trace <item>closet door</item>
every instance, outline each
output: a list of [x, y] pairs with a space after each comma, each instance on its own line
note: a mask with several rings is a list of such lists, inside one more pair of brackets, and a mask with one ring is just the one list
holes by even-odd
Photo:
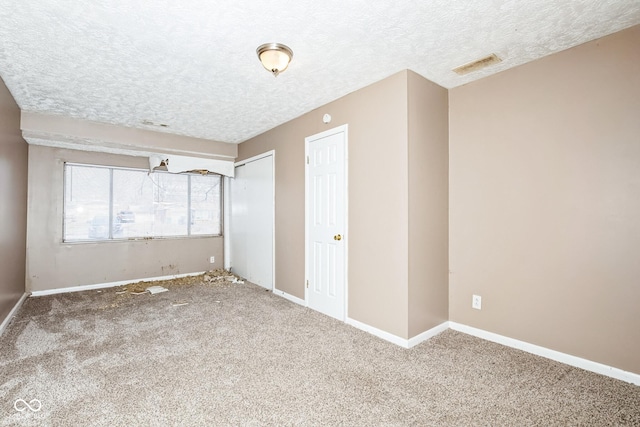
[[227, 219], [229, 223], [230, 257], [231, 263], [230, 268], [233, 273], [248, 279], [247, 262], [247, 235], [248, 209], [247, 205], [248, 203], [245, 173], [247, 169], [246, 165], [241, 165], [235, 167], [235, 177], [229, 181], [230, 191], [230, 217]]
[[274, 188], [273, 155], [267, 155], [236, 166], [235, 177], [230, 183], [231, 190], [230, 195], [231, 209], [230, 226], [231, 268], [234, 273], [254, 283], [267, 289], [273, 289], [274, 241]]

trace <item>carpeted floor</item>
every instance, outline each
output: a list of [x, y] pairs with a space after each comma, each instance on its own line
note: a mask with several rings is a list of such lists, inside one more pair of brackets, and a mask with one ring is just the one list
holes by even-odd
[[[408, 351], [248, 284], [193, 284], [171, 287], [169, 292], [156, 295], [116, 294], [114, 289], [75, 293], [28, 299], [0, 340], [0, 426], [435, 426], [603, 426], [640, 425], [640, 387], [571, 367], [449, 330]], [[32, 412], [19, 400], [15, 410], [16, 399], [42, 404], [39, 412]]]

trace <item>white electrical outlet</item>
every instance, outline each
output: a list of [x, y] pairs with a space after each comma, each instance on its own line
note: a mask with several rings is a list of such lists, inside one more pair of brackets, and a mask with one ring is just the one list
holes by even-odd
[[476, 309], [481, 310], [482, 300], [481, 296], [477, 295], [473, 295], [472, 298], [472, 308]]
[[211, 256], [209, 262], [212, 264], [216, 263], [215, 262], [215, 257], [213, 256]]

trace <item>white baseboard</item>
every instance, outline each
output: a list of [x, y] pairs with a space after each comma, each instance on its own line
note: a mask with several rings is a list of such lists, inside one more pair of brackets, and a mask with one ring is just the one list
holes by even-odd
[[563, 363], [572, 366], [637, 385], [640, 385], [640, 375], [596, 362], [581, 358], [522, 341], [497, 334], [472, 327], [454, 322], [449, 322], [449, 327], [454, 330], [507, 346]]
[[445, 322], [418, 335], [410, 339], [405, 339], [356, 320], [348, 317], [346, 318], [345, 323], [392, 343], [407, 349], [411, 348], [420, 343], [444, 331], [449, 328], [449, 322]]
[[436, 326], [413, 337], [408, 340], [408, 348], [411, 348], [443, 332], [449, 328], [449, 323], [450, 322], [446, 321]]
[[147, 278], [134, 279], [115, 282], [102, 283], [61, 288], [47, 290], [35, 291], [31, 292], [31, 296], [37, 297], [55, 294], [100, 289], [121, 286], [142, 281], [149, 282], [174, 279], [184, 277], [201, 275], [206, 272], [194, 272], [192, 273], [187, 273], [174, 275], [162, 276]]
[[4, 331], [7, 327], [28, 296], [30, 296], [26, 293], [24, 293], [12, 309], [5, 318], [0, 325], [0, 335], [2, 335]]
[[[455, 322], [445, 322], [410, 339], [405, 339], [351, 318], [347, 317], [345, 323], [404, 348], [410, 348], [440, 333], [449, 328], [456, 331], [464, 333], [553, 360], [572, 366], [637, 385], [640, 385], [640, 375], [596, 362], [497, 334]], [[130, 280], [37, 291], [30, 293], [33, 297], [64, 293], [107, 288], [145, 281], [153, 281], [168, 280], [183, 277], [200, 275], [205, 272], [195, 272], [182, 274]], [[29, 295], [25, 293], [0, 325], [0, 336]], [[273, 293], [302, 306], [306, 306], [306, 301], [280, 290], [274, 288]]]
[[306, 307], [307, 305], [305, 300], [294, 296], [287, 293], [283, 291], [279, 290], [274, 287], [273, 292], [276, 295], [278, 295], [290, 301], [303, 306]]
[[351, 318], [347, 317], [345, 323], [359, 329], [369, 333], [382, 339], [402, 347], [404, 348], [408, 348], [408, 340], [397, 336], [387, 332], [374, 327]]

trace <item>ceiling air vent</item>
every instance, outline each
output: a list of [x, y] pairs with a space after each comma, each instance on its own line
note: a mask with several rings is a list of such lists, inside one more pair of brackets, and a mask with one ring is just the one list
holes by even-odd
[[460, 75], [464, 75], [481, 69], [491, 65], [496, 64], [502, 61], [497, 55], [493, 54], [490, 55], [472, 62], [453, 69], [453, 71]]

